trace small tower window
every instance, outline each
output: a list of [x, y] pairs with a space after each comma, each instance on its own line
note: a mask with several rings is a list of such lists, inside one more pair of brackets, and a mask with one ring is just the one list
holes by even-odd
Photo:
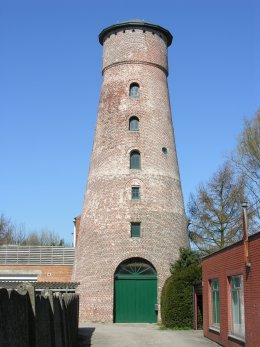
[[140, 198], [140, 187], [136, 186], [133, 186], [131, 189], [131, 196], [132, 200], [139, 200]]
[[134, 116], [130, 118], [129, 121], [129, 130], [132, 131], [138, 131], [139, 129], [139, 119], [135, 116]]
[[139, 89], [139, 85], [136, 83], [132, 83], [130, 86], [129, 92], [129, 96], [132, 97], [139, 97], [140, 93]]
[[140, 237], [140, 227], [141, 223], [139, 221], [138, 223], [134, 222], [136, 223], [131, 223], [131, 237]]
[[141, 165], [141, 163], [140, 152], [136, 150], [135, 150], [130, 153], [130, 169], [140, 169]]
[[168, 149], [166, 147], [162, 147], [162, 151], [165, 155], [166, 154], [168, 153]]

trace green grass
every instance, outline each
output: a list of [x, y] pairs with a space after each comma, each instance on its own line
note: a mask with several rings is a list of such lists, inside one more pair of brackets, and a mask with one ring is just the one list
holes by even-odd
[[162, 324], [158, 324], [159, 328], [159, 330], [166, 330], [169, 329]]

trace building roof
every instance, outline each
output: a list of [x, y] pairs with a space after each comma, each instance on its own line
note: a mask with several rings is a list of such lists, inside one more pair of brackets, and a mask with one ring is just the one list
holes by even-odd
[[[75, 290], [79, 284], [79, 282], [29, 282], [29, 284], [33, 286], [35, 290], [40, 290], [49, 289], [57, 291], [68, 291]], [[12, 289], [16, 289], [26, 282], [5, 281], [1, 281], [0, 284], [0, 288]]]
[[100, 34], [99, 35], [99, 41], [101, 45], [103, 45], [104, 39], [107, 34], [118, 29], [137, 28], [147, 28], [147, 29], [160, 31], [163, 35], [164, 34], [167, 40], [167, 45], [170, 46], [172, 42], [173, 38], [172, 34], [166, 29], [158, 25], [157, 25], [137, 19], [132, 19], [134, 20], [131, 20], [112, 25], [102, 30]]

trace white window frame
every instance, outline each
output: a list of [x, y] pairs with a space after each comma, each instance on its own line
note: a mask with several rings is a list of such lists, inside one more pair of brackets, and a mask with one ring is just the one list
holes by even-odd
[[243, 339], [244, 339], [245, 335], [245, 324], [244, 301], [244, 286], [243, 275], [235, 275], [230, 277], [230, 307], [230, 335]]
[[[219, 282], [218, 278], [215, 278], [210, 281], [210, 311], [211, 315], [210, 320], [210, 328], [220, 331], [220, 303], [219, 286]], [[217, 284], [217, 288], [213, 286], [215, 282]], [[218, 311], [217, 313], [216, 311], [216, 307]], [[216, 306], [217, 303], [217, 307]]]

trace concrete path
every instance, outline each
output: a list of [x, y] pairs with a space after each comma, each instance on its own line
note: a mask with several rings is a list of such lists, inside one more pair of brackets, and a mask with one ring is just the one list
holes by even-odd
[[102, 347], [106, 346], [111, 347], [170, 347], [213, 347], [220, 346], [203, 337], [202, 331], [196, 331], [192, 330], [186, 331], [160, 330], [158, 325], [154, 324], [120, 324], [98, 323], [86, 323], [80, 324], [79, 335], [79, 347]]

